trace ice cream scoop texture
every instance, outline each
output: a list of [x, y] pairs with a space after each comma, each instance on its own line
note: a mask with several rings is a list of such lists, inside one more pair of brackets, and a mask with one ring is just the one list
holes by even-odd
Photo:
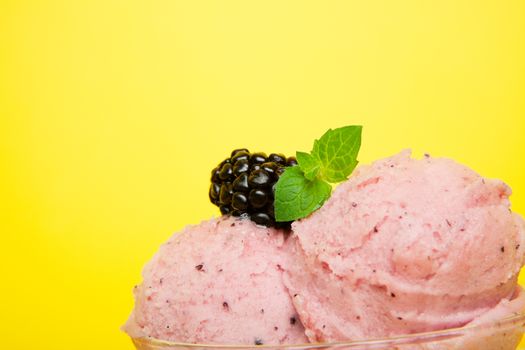
[[349, 180], [339, 186], [322, 208], [309, 217], [293, 224], [296, 262], [287, 270], [285, 282], [294, 298], [294, 303], [311, 341], [327, 341], [361, 339], [435, 330], [465, 325], [489, 312], [503, 301], [514, 300], [520, 293], [516, 288], [518, 272], [523, 264], [525, 244], [523, 219], [511, 212], [508, 198], [511, 191], [502, 181], [483, 178], [468, 168], [449, 159], [425, 157], [419, 160], [411, 158], [409, 150], [395, 156], [377, 161], [369, 166], [361, 166]]
[[147, 265], [143, 272], [143, 283], [134, 289], [136, 306], [124, 329], [134, 337], [146, 337], [190, 343], [250, 344], [255, 345], [293, 343], [303, 343], [307, 341], [305, 334], [282, 280], [284, 267], [288, 265], [291, 257], [283, 232], [275, 229], [259, 226], [250, 221], [227, 217], [223, 217], [188, 227], [180, 233], [172, 236]]
[[[421, 159], [413, 159], [409, 150], [358, 168], [349, 180], [339, 185], [325, 205], [308, 217], [293, 223], [290, 236], [283, 231], [256, 225], [250, 221], [227, 216], [191, 226], [172, 236], [146, 266], [143, 272], [143, 283], [134, 289], [136, 306], [124, 328], [132, 337], [148, 337], [187, 343], [269, 345], [358, 340], [480, 324], [520, 313], [525, 307], [525, 293], [517, 284], [517, 276], [524, 262], [525, 248], [525, 225], [523, 219], [510, 210], [510, 188], [501, 181], [484, 178], [468, 168], [449, 159], [426, 156]], [[516, 332], [511, 335], [468, 336], [430, 349], [495, 349], [513, 349], [521, 334]]]

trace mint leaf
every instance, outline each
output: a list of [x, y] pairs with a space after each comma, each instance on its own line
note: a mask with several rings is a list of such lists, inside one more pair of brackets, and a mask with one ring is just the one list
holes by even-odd
[[303, 172], [305, 177], [309, 180], [314, 180], [317, 176], [320, 170], [321, 164], [318, 158], [314, 157], [308, 153], [296, 151], [296, 156], [299, 166]]
[[351, 173], [358, 164], [357, 157], [361, 144], [361, 138], [362, 126], [346, 126], [334, 130], [330, 129], [318, 140], [315, 141], [311, 156], [318, 159], [321, 164], [320, 173], [320, 177], [328, 182], [335, 183], [345, 180]]
[[296, 152], [298, 166], [286, 169], [279, 179], [275, 187], [275, 196], [274, 205], [276, 221], [281, 222], [294, 220], [305, 217], [320, 207], [329, 198], [331, 191], [330, 183], [336, 183], [344, 180], [348, 177], [358, 164], [357, 157], [361, 144], [362, 126], [345, 126], [334, 130], [329, 129], [319, 140], [315, 140], [311, 153]]
[[275, 219], [279, 222], [290, 221], [305, 217], [317, 209], [321, 207], [324, 202], [329, 198], [331, 191], [331, 186], [327, 183], [319, 179], [310, 180], [305, 177], [305, 175], [299, 166], [295, 166], [286, 169], [277, 183], [275, 189], [275, 199], [274, 203]]

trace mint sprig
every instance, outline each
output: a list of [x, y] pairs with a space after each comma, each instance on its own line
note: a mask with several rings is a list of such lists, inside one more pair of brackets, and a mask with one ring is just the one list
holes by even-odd
[[275, 198], [274, 205], [276, 221], [281, 222], [296, 220], [305, 217], [322, 206], [325, 201], [331, 196], [331, 184], [346, 180], [358, 164], [357, 157], [361, 144], [362, 126], [345, 126], [334, 130], [330, 129], [318, 140], [314, 141], [313, 149], [310, 153], [302, 152], [296, 152], [298, 166], [287, 168], [278, 181], [275, 188]]
[[321, 164], [319, 160], [311, 154], [304, 152], [300, 152], [296, 152], [296, 157], [298, 164], [300, 168], [303, 171], [305, 179], [312, 180], [316, 179], [321, 169]]
[[276, 185], [275, 191], [276, 195], [274, 203], [275, 215], [277, 221], [292, 221], [305, 216], [319, 208], [330, 195], [331, 191], [331, 185], [321, 179], [308, 180], [298, 165], [287, 169], [281, 176]]
[[348, 126], [332, 130], [328, 130], [320, 139], [315, 141], [312, 152], [312, 156], [320, 162], [321, 166], [320, 176], [327, 181], [333, 183], [344, 181], [352, 172], [358, 163], [356, 158], [360, 148], [362, 127], [360, 126]]

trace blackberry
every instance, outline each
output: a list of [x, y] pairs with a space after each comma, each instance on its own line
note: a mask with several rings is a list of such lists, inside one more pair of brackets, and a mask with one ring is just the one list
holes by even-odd
[[274, 213], [274, 189], [276, 183], [286, 167], [298, 165], [295, 157], [287, 157], [279, 153], [273, 153], [268, 156], [263, 152], [250, 153], [248, 149], [243, 148], [232, 151], [230, 157], [224, 160], [211, 171], [211, 185], [209, 191], [210, 202], [219, 207], [222, 215], [228, 215], [248, 217], [257, 224], [289, 229], [291, 222], [276, 223]]

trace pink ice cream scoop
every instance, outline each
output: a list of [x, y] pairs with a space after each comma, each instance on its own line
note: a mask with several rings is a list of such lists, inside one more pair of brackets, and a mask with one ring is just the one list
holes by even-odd
[[318, 342], [362, 339], [436, 330], [477, 323], [523, 310], [525, 298], [517, 286], [517, 276], [523, 262], [525, 248], [523, 219], [511, 212], [509, 200], [510, 190], [502, 181], [483, 178], [468, 168], [448, 159], [425, 157], [421, 160], [411, 159], [409, 150], [395, 156], [359, 168], [349, 180], [339, 186], [322, 208], [307, 218], [293, 224], [294, 253], [297, 259], [295, 264], [288, 265], [284, 280], [310, 341]]
[[224, 217], [204, 222], [199, 225], [188, 227], [180, 233], [172, 236], [147, 265], [143, 272], [143, 283], [134, 290], [136, 306], [124, 328], [132, 337], [150, 337], [179, 342], [198, 343], [247, 344], [253, 345], [293, 343], [306, 343], [307, 339], [283, 281], [283, 270], [289, 263], [290, 247], [281, 231], [256, 225], [248, 220]]

